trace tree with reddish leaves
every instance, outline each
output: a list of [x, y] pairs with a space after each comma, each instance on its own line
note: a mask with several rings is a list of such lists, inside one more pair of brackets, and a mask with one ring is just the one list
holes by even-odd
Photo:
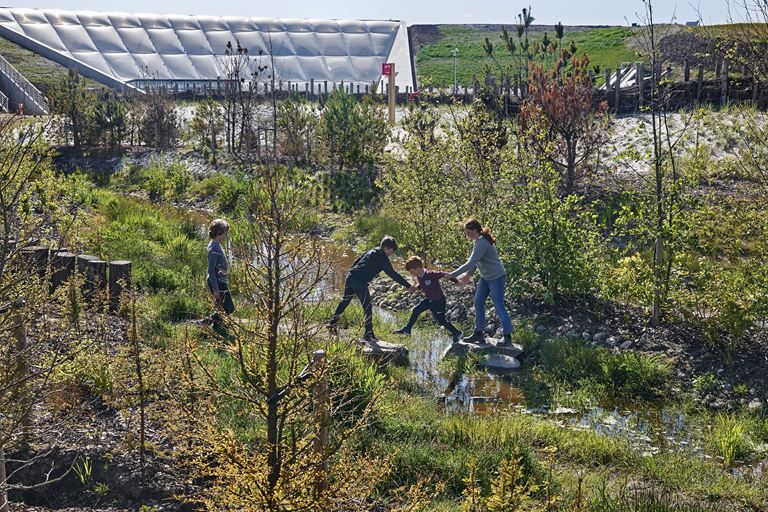
[[[529, 85], [529, 95], [522, 104], [518, 119], [527, 145], [552, 163], [560, 173], [560, 193], [565, 196], [573, 192], [578, 181], [585, 173], [587, 159], [594, 155], [605, 140], [608, 119], [606, 113], [607, 105], [604, 101], [595, 108], [592, 82], [588, 69], [588, 60], [586, 56], [580, 58], [574, 57], [568, 60], [572, 52], [562, 48], [560, 56], [550, 69], [541, 63], [531, 62]], [[530, 130], [535, 126], [544, 128], [545, 137], [541, 137], [542, 130]]]

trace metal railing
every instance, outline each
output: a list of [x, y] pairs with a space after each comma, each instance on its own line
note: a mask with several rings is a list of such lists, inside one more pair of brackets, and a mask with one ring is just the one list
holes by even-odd
[[47, 101], [37, 88], [25, 77], [14, 68], [5, 58], [0, 55], [0, 73], [4, 74], [11, 81], [16, 85], [23, 94], [25, 98], [30, 100], [37, 105], [40, 110], [46, 114], [50, 112], [50, 108]]
[[4, 112], [9, 112], [9, 100], [7, 96], [3, 93], [0, 90], [0, 109]]

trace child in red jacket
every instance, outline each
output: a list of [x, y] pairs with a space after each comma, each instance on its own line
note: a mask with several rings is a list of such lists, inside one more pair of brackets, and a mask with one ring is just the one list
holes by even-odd
[[447, 273], [429, 270], [425, 270], [423, 262], [418, 256], [412, 256], [406, 261], [405, 269], [418, 280], [418, 288], [424, 293], [425, 297], [412, 311], [411, 316], [406, 326], [393, 332], [397, 334], [410, 335], [413, 326], [423, 311], [430, 310], [436, 322], [447, 329], [451, 334], [454, 342], [461, 340], [463, 333], [456, 328], [451, 322], [446, 319], [446, 299], [439, 280], [447, 276], [453, 281], [458, 282], [455, 278], [450, 277]]

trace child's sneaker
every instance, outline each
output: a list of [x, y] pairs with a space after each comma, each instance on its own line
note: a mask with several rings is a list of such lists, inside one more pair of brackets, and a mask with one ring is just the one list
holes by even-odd
[[457, 332], [453, 334], [452, 339], [453, 343], [457, 343], [461, 341], [463, 337], [463, 332], [459, 331], [457, 331]]
[[393, 334], [397, 334], [406, 336], [410, 336], [411, 334], [411, 330], [404, 327], [403, 328], [396, 330], [393, 331]]

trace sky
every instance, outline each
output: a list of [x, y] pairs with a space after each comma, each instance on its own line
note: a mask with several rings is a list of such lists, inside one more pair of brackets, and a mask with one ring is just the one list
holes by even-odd
[[[20, 7], [53, 8], [74, 10], [121, 11], [178, 14], [232, 15], [289, 18], [321, 18], [390, 19], [405, 20], [408, 24], [467, 23], [512, 23], [520, 9], [529, 4], [498, 0], [298, 0], [246, 2], [240, 1], [213, 2], [209, 0], [107, 0], [2, 0], [3, 6]], [[638, 20], [636, 14], [643, 10], [642, 0], [538, 0], [530, 2], [536, 24], [553, 24], [560, 21], [565, 25], [624, 25]], [[722, 23], [728, 21], [727, 0], [683, 0], [677, 3], [673, 0], [663, 0], [654, 5], [655, 19], [660, 22], [669, 22], [674, 15], [678, 23], [699, 19], [699, 11], [705, 24]]]

